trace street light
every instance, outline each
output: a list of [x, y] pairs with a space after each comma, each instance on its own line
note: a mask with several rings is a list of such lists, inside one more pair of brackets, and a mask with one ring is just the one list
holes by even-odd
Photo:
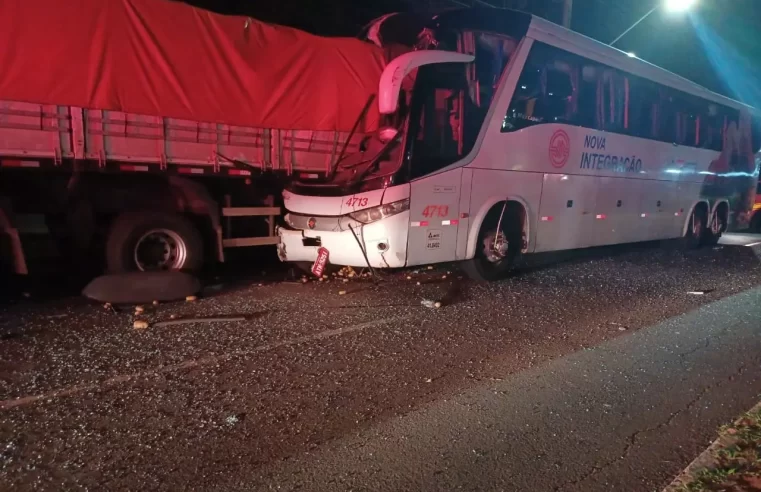
[[666, 0], [662, 3], [658, 3], [644, 15], [632, 25], [612, 41], [610, 44], [612, 46], [633, 29], [658, 9], [662, 7], [672, 13], [684, 12], [694, 7], [697, 1], [698, 0]]

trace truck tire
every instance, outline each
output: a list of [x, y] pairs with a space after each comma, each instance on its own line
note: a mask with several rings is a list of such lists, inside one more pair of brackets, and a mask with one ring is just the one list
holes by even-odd
[[138, 271], [161, 271], [178, 270], [195, 272], [202, 268], [204, 261], [204, 247], [203, 238], [193, 223], [182, 215], [171, 213], [140, 211], [125, 213], [117, 217], [111, 227], [106, 244], [106, 262], [108, 271], [112, 273], [120, 273]]

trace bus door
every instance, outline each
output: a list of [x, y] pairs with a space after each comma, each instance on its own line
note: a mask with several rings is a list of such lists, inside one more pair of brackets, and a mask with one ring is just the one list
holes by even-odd
[[463, 170], [457, 163], [465, 154], [463, 115], [464, 101], [467, 95], [462, 66], [431, 65], [421, 68], [412, 109], [409, 138], [409, 160], [411, 183], [410, 214], [410, 229], [408, 243], [408, 265], [415, 265], [456, 260], [458, 230], [460, 223], [460, 205]]
[[460, 212], [459, 207], [461, 187], [462, 167], [417, 179], [411, 183], [410, 212], [410, 228], [408, 238], [408, 258], [407, 262], [409, 266], [449, 261], [453, 261], [456, 256]]

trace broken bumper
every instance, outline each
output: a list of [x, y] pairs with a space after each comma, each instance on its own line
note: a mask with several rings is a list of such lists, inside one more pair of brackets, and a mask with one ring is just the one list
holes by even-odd
[[283, 227], [278, 228], [277, 233], [279, 237], [278, 254], [283, 262], [314, 262], [321, 246], [329, 251], [329, 263], [342, 266], [365, 267], [368, 261], [373, 268], [397, 268], [404, 267], [406, 262], [407, 235], [409, 224], [409, 212], [404, 212], [354, 229], [358, 239], [365, 249], [367, 256], [366, 260], [352, 230], [336, 231], [296, 230]]

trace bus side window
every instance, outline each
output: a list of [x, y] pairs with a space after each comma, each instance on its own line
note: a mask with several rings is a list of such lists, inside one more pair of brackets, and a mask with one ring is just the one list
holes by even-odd
[[761, 152], [761, 119], [756, 115], [752, 115], [751, 124], [751, 134], [752, 150], [755, 154]]
[[704, 104], [703, 110], [698, 113], [699, 120], [698, 141], [698, 147], [717, 151], [721, 151], [722, 143], [721, 134], [722, 124], [722, 120], [719, 115], [718, 105], [712, 103]]
[[574, 123], [575, 117], [577, 86], [575, 72], [576, 68], [561, 51], [538, 43], [532, 50], [520, 76], [510, 105], [502, 125], [502, 132], [510, 132], [538, 124], [549, 123]]

